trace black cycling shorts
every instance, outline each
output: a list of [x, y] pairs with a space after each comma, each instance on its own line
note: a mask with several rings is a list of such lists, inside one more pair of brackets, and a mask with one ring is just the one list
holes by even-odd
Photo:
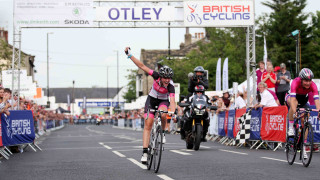
[[[155, 109], [155, 108], [157, 105], [159, 109], [162, 106], [166, 106], [168, 109], [169, 104], [169, 100], [163, 100], [154, 98], [150, 96], [148, 96], [145, 104], [144, 113], [145, 113], [144, 116], [146, 118], [148, 114], [148, 110], [151, 109]], [[154, 117], [154, 112], [149, 112], [149, 117]]]

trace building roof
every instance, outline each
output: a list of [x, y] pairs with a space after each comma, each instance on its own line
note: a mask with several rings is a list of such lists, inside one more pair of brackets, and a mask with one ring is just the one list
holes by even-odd
[[[107, 92], [108, 94], [108, 98], [114, 98], [117, 94], [117, 88], [74, 88], [74, 98], [76, 99], [83, 98], [84, 96], [88, 99], [106, 99], [107, 97]], [[56, 100], [56, 103], [67, 103], [67, 96], [69, 93], [70, 97], [70, 101], [72, 98], [72, 87], [68, 88], [50, 88], [49, 91], [49, 95], [51, 96], [55, 96]], [[47, 92], [46, 88], [43, 88], [44, 92], [44, 96], [47, 96]], [[119, 92], [121, 89], [122, 88], [119, 88]], [[109, 89], [109, 91], [106, 90]]]

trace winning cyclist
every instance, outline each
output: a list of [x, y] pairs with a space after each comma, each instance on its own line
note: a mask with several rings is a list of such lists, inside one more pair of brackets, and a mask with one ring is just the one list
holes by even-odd
[[[154, 71], [147, 67], [139, 60], [132, 55], [129, 47], [125, 47], [125, 52], [129, 59], [130, 59], [141, 69], [150, 75], [154, 78], [153, 84], [146, 101], [145, 108], [144, 112], [145, 122], [143, 133], [143, 154], [141, 160], [142, 164], [146, 164], [147, 160], [148, 144], [149, 144], [150, 132], [151, 131], [154, 119], [154, 112], [148, 112], [149, 109], [155, 109], [157, 105], [160, 110], [167, 111], [169, 104], [170, 105], [170, 109], [174, 110], [176, 109], [175, 98], [175, 92], [174, 85], [172, 79], [173, 75], [173, 71], [170, 67], [166, 66], [161, 67], [158, 72]], [[166, 118], [167, 114], [163, 113], [161, 118], [162, 120], [162, 129], [165, 129], [166, 122]], [[165, 136], [163, 136], [163, 143], [167, 142], [166, 141]], [[169, 96], [170, 98], [170, 103], [169, 102]]]
[[[290, 97], [288, 101], [289, 106], [290, 104], [289, 117], [289, 127], [288, 136], [294, 136], [294, 128], [293, 130], [294, 118], [293, 116], [296, 112], [296, 108], [299, 107], [301, 108], [308, 107], [308, 96], [307, 96], [309, 92], [313, 92], [313, 96], [317, 111], [318, 110], [320, 109], [320, 104], [317, 86], [316, 85], [312, 80], [314, 76], [312, 71], [311, 70], [307, 68], [303, 68], [300, 72], [298, 77], [293, 80], [291, 84]], [[301, 119], [301, 124], [303, 124], [305, 119]], [[306, 154], [303, 155], [306, 156]]]

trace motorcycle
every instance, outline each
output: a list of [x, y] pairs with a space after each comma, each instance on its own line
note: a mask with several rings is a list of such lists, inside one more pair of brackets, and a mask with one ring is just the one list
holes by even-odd
[[189, 127], [186, 131], [185, 129], [185, 134], [186, 148], [189, 149], [199, 150], [202, 136], [203, 132], [203, 124], [205, 119], [208, 116], [207, 109], [210, 108], [210, 110], [217, 110], [217, 106], [210, 106], [208, 105], [206, 96], [202, 95], [197, 95], [195, 94], [193, 98], [192, 102], [180, 103], [177, 104], [181, 107], [183, 107], [188, 108], [184, 115], [189, 122], [185, 122], [186, 127], [187, 126], [191, 124], [191, 130]]

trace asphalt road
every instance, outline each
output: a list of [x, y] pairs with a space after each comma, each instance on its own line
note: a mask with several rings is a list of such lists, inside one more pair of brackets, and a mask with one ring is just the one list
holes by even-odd
[[31, 149], [27, 148], [24, 153], [18, 153], [11, 156], [9, 160], [2, 159], [0, 165], [0, 180], [4, 179], [43, 180], [63, 180], [101, 179], [130, 180], [135, 179], [139, 180], [162, 179], [168, 180], [173, 179], [181, 180], [208, 179], [288, 179], [320, 179], [320, 153], [315, 153], [310, 166], [306, 168], [302, 166], [301, 161], [296, 160], [296, 164], [290, 166], [286, 161], [286, 157], [283, 149], [275, 152], [263, 149], [257, 150], [251, 150], [246, 147], [239, 148], [222, 145], [216, 142], [211, 142], [201, 143], [200, 151], [186, 150], [184, 141], [180, 140], [180, 135], [166, 135], [167, 143], [165, 145], [160, 169], [158, 173], [146, 170], [146, 166], [141, 164], [140, 161], [142, 150], [142, 132], [124, 129], [113, 128], [107, 125], [96, 126], [92, 125], [69, 125], [64, 128], [42, 137], [38, 140], [39, 146], [44, 150], [41, 152], [33, 152]]

